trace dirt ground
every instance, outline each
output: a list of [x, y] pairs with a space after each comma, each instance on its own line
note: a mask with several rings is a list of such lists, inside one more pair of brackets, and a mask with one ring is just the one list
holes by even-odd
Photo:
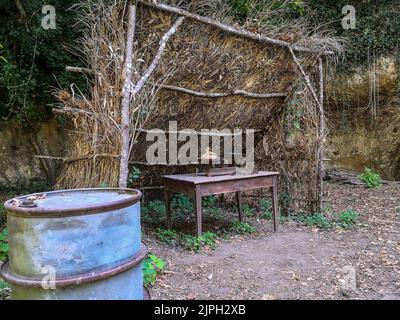
[[[359, 223], [351, 229], [343, 229], [339, 228], [326, 230], [304, 226], [294, 221], [281, 222], [279, 232], [272, 233], [272, 220], [259, 220], [252, 218], [251, 223], [257, 227], [257, 232], [248, 236], [233, 235], [222, 237], [216, 249], [198, 254], [189, 252], [181, 247], [176, 247], [162, 243], [154, 238], [155, 230], [144, 227], [144, 241], [148, 244], [150, 251], [168, 262], [165, 271], [159, 276], [155, 285], [151, 290], [152, 299], [360, 299], [400, 299], [400, 183], [391, 183], [376, 189], [367, 189], [361, 186], [326, 184], [327, 193], [325, 205], [335, 212], [352, 208], [360, 213]], [[221, 234], [236, 212], [235, 206], [228, 204], [224, 221], [206, 221], [204, 228]], [[194, 230], [194, 222], [192, 217], [184, 220], [184, 228]], [[9, 299], [9, 290], [0, 288], [0, 299]]]
[[400, 299], [400, 183], [391, 183], [378, 189], [368, 189], [358, 186], [327, 184], [327, 195], [325, 205], [331, 207], [334, 212], [351, 208], [360, 212], [360, 221], [356, 227], [346, 230], [338, 228], [327, 231], [315, 228], [303, 226], [293, 221], [281, 222], [279, 233], [272, 233], [272, 221], [262, 220], [257, 222], [257, 233], [249, 236], [235, 236], [220, 242], [216, 250], [206, 253], [196, 254], [160, 243], [151, 236], [145, 236], [145, 240], [153, 253], [167, 261], [167, 269], [158, 279], [151, 291], [152, 299], [357, 299]]

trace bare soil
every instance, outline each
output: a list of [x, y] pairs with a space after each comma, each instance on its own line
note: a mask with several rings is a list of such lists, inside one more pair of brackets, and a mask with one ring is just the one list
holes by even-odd
[[272, 222], [268, 220], [251, 221], [257, 226], [257, 232], [249, 236], [233, 236], [226, 240], [222, 240], [215, 250], [197, 254], [161, 243], [146, 231], [145, 239], [151, 251], [168, 262], [164, 273], [160, 275], [151, 293], [153, 299], [346, 299], [400, 299], [400, 229], [400, 183], [391, 183], [376, 189], [367, 189], [361, 186], [347, 186], [331, 184], [326, 185], [327, 195], [325, 205], [330, 207], [335, 212], [352, 208], [360, 213], [359, 223], [351, 229], [334, 228], [327, 231], [311, 227], [307, 227], [293, 221], [281, 222], [279, 233], [272, 233]]

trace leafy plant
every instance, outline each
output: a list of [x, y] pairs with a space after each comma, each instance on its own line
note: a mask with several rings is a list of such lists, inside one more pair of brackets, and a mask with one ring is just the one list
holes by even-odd
[[139, 168], [135, 167], [133, 167], [128, 176], [128, 182], [131, 184], [136, 181], [136, 180], [140, 178], [141, 174], [141, 172]]
[[206, 196], [202, 198], [202, 205], [204, 208], [209, 207], [214, 207], [216, 206], [217, 198], [215, 196], [211, 195], [212, 196]]
[[381, 179], [379, 174], [371, 169], [367, 167], [366, 167], [363, 173], [361, 173], [359, 177], [360, 177], [361, 181], [365, 183], [368, 188], [373, 188], [380, 187], [381, 185]]
[[247, 204], [243, 204], [242, 206], [243, 212], [246, 217], [253, 217], [255, 214], [254, 209], [252, 208]]
[[165, 261], [155, 255], [150, 253], [146, 259], [144, 261], [142, 265], [144, 286], [153, 285], [154, 285], [156, 281], [157, 275], [162, 272], [165, 267]]
[[332, 223], [327, 217], [320, 213], [315, 213], [311, 215], [297, 215], [296, 220], [301, 222], [307, 226], [311, 226], [316, 227], [323, 229], [327, 229], [332, 227]]
[[165, 243], [170, 245], [172, 244], [176, 244], [178, 239], [178, 235], [176, 231], [174, 230], [170, 230], [159, 228], [157, 229], [157, 233], [156, 235], [159, 240]]
[[8, 248], [9, 250], [8, 243], [8, 232], [7, 228], [4, 228], [0, 233], [0, 261], [3, 261], [7, 259], [8, 255]]
[[150, 201], [146, 203], [143, 203], [141, 207], [141, 213], [142, 219], [144, 222], [151, 223], [158, 223], [164, 220], [165, 218], [165, 206], [163, 201], [157, 200], [153, 200], [155, 201]]
[[357, 223], [359, 216], [358, 212], [355, 211], [351, 209], [347, 210], [346, 210], [339, 213], [337, 219], [339, 225], [344, 228], [348, 228], [352, 226]]
[[269, 199], [261, 198], [259, 202], [260, 214], [261, 218], [266, 219], [271, 219], [272, 217], [272, 205], [270, 200]]
[[8, 283], [0, 279], [0, 300], [6, 300], [11, 299], [10, 293], [11, 295], [11, 289]]
[[183, 240], [183, 245], [184, 245], [186, 249], [193, 251], [198, 252], [205, 246], [209, 246], [212, 250], [216, 248], [217, 241], [216, 243], [216, 237], [217, 237], [215, 233], [209, 231], [204, 233], [200, 236], [198, 236], [184, 235]]
[[255, 227], [250, 224], [245, 222], [241, 222], [237, 220], [234, 220], [232, 224], [230, 229], [234, 232], [242, 235], [246, 234], [250, 234], [255, 232], [256, 231], [256, 227]]
[[185, 215], [190, 214], [194, 212], [194, 206], [193, 202], [187, 195], [181, 194], [177, 194], [172, 200], [171, 204], [173, 209], [176, 210], [177, 214], [180, 215]]

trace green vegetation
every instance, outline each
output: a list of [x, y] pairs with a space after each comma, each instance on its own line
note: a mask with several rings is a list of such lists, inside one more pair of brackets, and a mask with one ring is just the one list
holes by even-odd
[[161, 229], [163, 228], [157, 228], [157, 232], [156, 235], [157, 237], [160, 241], [169, 245], [174, 245], [177, 243], [178, 239], [178, 235], [176, 231], [171, 229], [172, 230]]
[[[82, 66], [81, 60], [66, 50], [67, 46], [72, 48], [81, 34], [82, 28], [72, 27], [76, 20], [76, 12], [68, 9], [77, 1], [69, 0], [51, 0], [46, 3], [41, 0], [21, 1], [25, 15], [17, 8], [14, 1], [0, 0], [0, 17], [1, 21], [0, 32], [1, 45], [0, 50], [0, 112], [0, 119], [5, 120], [16, 117], [24, 126], [30, 126], [32, 122], [47, 119], [51, 114], [51, 109], [48, 105], [55, 102], [52, 96], [52, 87], [60, 87], [67, 88], [72, 82], [84, 91], [87, 85], [85, 79], [80, 74], [65, 72], [65, 65]], [[40, 12], [44, 4], [52, 4], [56, 10], [56, 29], [50, 29], [46, 30], [41, 27], [41, 20], [45, 15]]]
[[187, 195], [181, 194], [177, 194], [177, 195], [173, 197], [171, 205], [172, 207], [175, 211], [178, 216], [183, 216], [190, 215], [194, 213], [194, 206], [193, 202]]
[[315, 227], [323, 229], [328, 229], [337, 226], [343, 228], [349, 228], [353, 226], [357, 223], [359, 217], [359, 213], [352, 209], [348, 209], [337, 213], [333, 213], [330, 220], [326, 215], [319, 213], [315, 213], [311, 215], [300, 214], [292, 217], [292, 219], [301, 223], [307, 226]]
[[143, 275], [144, 286], [154, 285], [156, 281], [157, 275], [161, 273], [164, 269], [166, 264], [165, 265], [165, 261], [155, 255], [151, 253], [150, 253], [146, 259], [144, 261], [142, 265]]
[[355, 211], [351, 209], [340, 212], [338, 215], [337, 220], [338, 225], [342, 227], [343, 228], [349, 228], [356, 224], [358, 220], [359, 216], [358, 212]]
[[209, 196], [206, 196], [202, 198], [202, 207], [206, 208], [207, 207], [216, 207], [217, 203], [217, 197], [213, 195]]
[[365, 185], [369, 188], [376, 188], [381, 186], [381, 179], [379, 174], [371, 169], [367, 167], [366, 167], [363, 173], [361, 173], [359, 177], [360, 177], [361, 181], [365, 183]]
[[224, 215], [223, 209], [217, 206], [217, 197], [215, 196], [206, 196], [202, 198], [202, 203], [203, 213], [204, 215], [208, 215], [215, 218], [221, 219]]
[[259, 205], [260, 217], [264, 219], [271, 219], [273, 215], [272, 214], [272, 205], [270, 200], [268, 199], [263, 198], [259, 200]]
[[140, 178], [141, 174], [141, 173], [140, 169], [136, 167], [132, 167], [131, 171], [129, 172], [128, 179], [128, 183], [131, 184], [133, 183]]
[[151, 224], [155, 224], [164, 223], [166, 218], [165, 217], [165, 206], [164, 202], [159, 200], [154, 200], [156, 201], [150, 201], [142, 204], [141, 207], [141, 217], [143, 222]]
[[231, 231], [242, 235], [254, 233], [256, 231], [256, 227], [255, 227], [250, 224], [245, 222], [241, 222], [237, 220], [235, 220], [232, 224], [230, 229]]
[[254, 217], [255, 215], [255, 210], [252, 208], [247, 204], [243, 204], [242, 207], [243, 212], [246, 217]]
[[0, 261], [3, 261], [7, 259], [8, 255], [8, 248], [9, 250], [8, 243], [8, 232], [7, 228], [4, 228], [0, 233]]
[[315, 213], [315, 214], [305, 217], [305, 219], [303, 221], [304, 224], [308, 226], [314, 226], [323, 229], [327, 229], [332, 227], [332, 223], [331, 222], [327, 217], [320, 213]]
[[217, 237], [215, 233], [211, 232], [206, 232], [199, 236], [183, 235], [183, 244], [185, 248], [192, 251], [199, 252], [204, 246], [208, 246], [209, 248], [214, 249], [216, 248], [217, 241], [216, 240]]

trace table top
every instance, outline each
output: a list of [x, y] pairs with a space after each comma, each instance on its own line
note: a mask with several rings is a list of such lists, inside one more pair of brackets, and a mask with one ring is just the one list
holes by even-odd
[[272, 176], [279, 175], [279, 172], [261, 171], [253, 174], [236, 174], [232, 175], [208, 176], [204, 174], [198, 174], [194, 173], [188, 174], [167, 175], [161, 176], [165, 179], [169, 180], [167, 179], [173, 180], [195, 184], [200, 184], [204, 183], [217, 182], [237, 180], [249, 178]]

